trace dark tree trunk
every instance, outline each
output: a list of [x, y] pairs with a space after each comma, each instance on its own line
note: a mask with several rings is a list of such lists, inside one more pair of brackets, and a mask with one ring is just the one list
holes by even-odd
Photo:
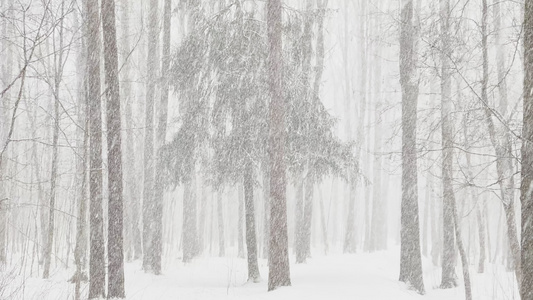
[[244, 182], [245, 222], [246, 226], [245, 230], [247, 251], [248, 273], [248, 281], [258, 282], [260, 278], [257, 256], [257, 242], [255, 224], [255, 210], [254, 206], [253, 183], [253, 166], [251, 162], [247, 162], [244, 178]]
[[119, 75], [115, 12], [115, 4], [114, 0], [102, 0], [102, 25], [104, 41], [104, 49], [105, 75], [106, 88], [105, 92], [106, 98], [106, 105], [108, 165], [108, 279], [108, 298], [125, 298], [124, 283], [124, 261], [123, 238], [123, 185], [121, 139], [121, 119]]
[[271, 291], [279, 287], [290, 285], [290, 270], [288, 252], [286, 187], [286, 170], [284, 161], [285, 145], [285, 105], [283, 97], [282, 78], [282, 67], [281, 0], [270, 0], [267, 4], [267, 22], [269, 53], [269, 79], [271, 100], [269, 106], [270, 115], [269, 126], [269, 140], [268, 144], [270, 172], [270, 229], [269, 252], [269, 271], [268, 290]]
[[532, 192], [533, 170], [533, 94], [529, 91], [533, 90], [533, 1], [525, 1], [523, 37], [524, 49], [524, 71], [523, 94], [523, 120], [521, 158], [521, 177], [520, 196], [522, 212], [521, 243], [522, 277], [520, 293], [522, 300], [528, 300], [533, 299], [533, 258], [533, 196]]
[[413, 1], [409, 0], [404, 2], [401, 12], [400, 53], [400, 81], [402, 89], [402, 190], [401, 213], [401, 249], [400, 272], [399, 280], [411, 285], [421, 294], [425, 293], [422, 272], [422, 266], [420, 248], [417, 179], [416, 127], [417, 115], [418, 81], [416, 74], [415, 30], [413, 22]]
[[90, 261], [89, 272], [90, 278], [89, 295], [89, 299], [97, 298], [105, 296], [105, 273], [103, 223], [102, 192], [103, 187], [102, 174], [102, 123], [101, 100], [100, 77], [100, 18], [98, 2], [96, 1], [85, 0], [88, 27], [87, 38], [87, 59], [88, 83], [89, 123], [90, 153]]

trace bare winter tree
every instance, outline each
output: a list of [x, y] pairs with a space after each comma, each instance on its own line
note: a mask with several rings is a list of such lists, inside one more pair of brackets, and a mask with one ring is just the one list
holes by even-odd
[[421, 294], [425, 293], [422, 271], [422, 266], [420, 248], [417, 179], [417, 160], [416, 137], [418, 82], [416, 65], [415, 38], [415, 29], [413, 25], [413, 0], [403, 2], [401, 13], [400, 42], [400, 81], [402, 89], [402, 190], [401, 213], [401, 244], [400, 273], [399, 280], [414, 287]]
[[453, 216], [453, 208], [455, 204], [455, 198], [452, 185], [453, 173], [453, 132], [452, 113], [453, 105], [451, 97], [451, 65], [450, 60], [452, 51], [450, 37], [450, 31], [451, 13], [449, 0], [440, 0], [441, 9], [440, 13], [441, 31], [441, 113], [442, 145], [443, 149], [442, 166], [443, 202], [443, 244], [442, 267], [441, 288], [451, 288], [457, 286], [455, 271], [455, 246]]
[[520, 294], [522, 300], [526, 300], [533, 299], [533, 290], [531, 287], [533, 284], [533, 197], [532, 191], [533, 187], [532, 183], [533, 179], [533, 93], [530, 92], [533, 90], [533, 2], [526, 0], [524, 11], [523, 36], [524, 58], [523, 66], [524, 70], [523, 89], [523, 118], [521, 160], [521, 175], [520, 198], [522, 206], [521, 249], [521, 266], [522, 276]]
[[102, 119], [101, 104], [100, 71], [100, 16], [98, 2], [96, 1], [84, 0], [87, 26], [87, 70], [88, 74], [87, 85], [87, 96], [89, 108], [90, 169], [90, 260], [89, 275], [90, 279], [89, 294], [89, 299], [93, 299], [105, 296], [105, 266], [104, 255], [105, 251], [103, 229], [103, 218], [102, 195], [103, 187], [102, 170], [103, 166], [102, 161]]
[[107, 129], [108, 171], [108, 273], [108, 298], [125, 298], [124, 281], [124, 262], [123, 239], [123, 176], [122, 172], [121, 129], [120, 91], [119, 80], [118, 54], [115, 19], [115, 4], [114, 0], [102, 0], [101, 4], [102, 10], [102, 23], [104, 47], [105, 78], [106, 112]]
[[269, 79], [271, 100], [269, 105], [270, 115], [269, 141], [270, 199], [270, 229], [269, 252], [269, 271], [268, 290], [271, 291], [279, 287], [291, 285], [288, 251], [286, 193], [286, 174], [284, 161], [285, 143], [285, 107], [282, 90], [282, 59], [281, 14], [282, 10], [281, 0], [272, 0], [267, 2], [267, 19], [268, 43], [270, 52], [269, 61]]
[[[169, 80], [168, 76], [170, 64], [171, 11], [171, 0], [165, 0], [164, 4], [163, 23], [163, 48], [161, 72], [162, 72], [162, 90], [159, 110], [156, 145], [158, 149], [165, 143], [168, 109], [169, 87]], [[161, 261], [163, 240], [163, 198], [164, 194], [163, 175], [163, 170], [165, 162], [161, 155], [157, 155], [156, 179], [154, 189], [154, 203], [152, 219], [153, 225], [152, 250], [151, 252], [152, 258], [151, 260], [154, 273], [161, 274]]]
[[143, 220], [143, 268], [147, 271], [153, 271], [152, 259], [153, 245], [153, 226], [154, 198], [154, 165], [155, 161], [154, 148], [154, 104], [157, 68], [157, 51], [159, 31], [158, 30], [158, 0], [151, 0], [149, 5], [148, 24], [148, 49], [146, 63], [147, 61], [146, 94], [144, 154], [144, 179], [142, 212]]

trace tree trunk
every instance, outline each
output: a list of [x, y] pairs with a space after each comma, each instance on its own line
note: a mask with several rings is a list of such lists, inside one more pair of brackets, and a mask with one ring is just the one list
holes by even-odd
[[133, 133], [133, 120], [132, 103], [135, 99], [132, 96], [130, 52], [130, 29], [129, 31], [130, 9], [129, 0], [121, 0], [122, 21], [122, 34], [121, 41], [123, 61], [124, 67], [120, 74], [124, 77], [121, 82], [121, 93], [124, 105], [125, 137], [125, 147], [124, 156], [135, 158], [124, 162], [125, 178], [125, 209], [124, 222], [126, 227], [124, 232], [125, 238], [126, 260], [130, 261], [133, 259], [140, 259], [142, 255], [142, 242], [139, 224], [140, 219], [139, 216], [140, 203], [139, 186], [137, 178], [137, 170], [135, 162], [136, 158], [134, 147], [135, 136]]
[[155, 161], [154, 148], [154, 104], [157, 69], [157, 64], [156, 55], [159, 34], [158, 30], [158, 0], [150, 0], [150, 4], [148, 26], [148, 39], [147, 68], [147, 77], [145, 119], [144, 163], [143, 211], [143, 267], [145, 271], [154, 271], [152, 259], [154, 250], [153, 240], [154, 228], [153, 218], [155, 209], [154, 196], [154, 165]]
[[455, 243], [454, 236], [453, 207], [455, 200], [453, 188], [453, 128], [452, 111], [453, 105], [451, 97], [451, 68], [450, 64], [451, 48], [449, 32], [450, 24], [450, 9], [449, 0], [441, 0], [441, 39], [442, 47], [441, 58], [442, 62], [441, 71], [441, 118], [442, 140], [442, 173], [443, 195], [443, 244], [442, 267], [442, 274], [440, 287], [445, 289], [457, 286], [455, 271]]
[[381, 116], [382, 112], [381, 109], [382, 105], [381, 94], [381, 48], [378, 44], [376, 47], [375, 53], [377, 60], [374, 64], [375, 81], [374, 86], [374, 102], [375, 100], [374, 113], [375, 118], [374, 121], [374, 153], [373, 176], [373, 199], [371, 225], [371, 236], [370, 251], [387, 250], [387, 214], [388, 210], [387, 203], [387, 199], [381, 195], [382, 188], [380, 183], [381, 177], [382, 162], [381, 145], [381, 138], [382, 134], [381, 129]]
[[269, 167], [267, 163], [265, 163], [266, 167], [263, 167], [263, 186], [264, 208], [264, 217], [263, 240], [263, 257], [268, 260], [269, 252], [270, 227], [270, 181], [269, 183], [270, 178]]
[[255, 225], [255, 211], [254, 206], [253, 183], [253, 166], [251, 162], [248, 162], [245, 168], [244, 181], [244, 185], [245, 219], [246, 227], [245, 231], [246, 235], [247, 257], [248, 267], [248, 281], [258, 282], [260, 279], [257, 256], [257, 243]]
[[284, 159], [285, 147], [285, 131], [286, 127], [285, 116], [285, 104], [283, 99], [282, 76], [282, 38], [281, 29], [282, 17], [281, 0], [272, 0], [267, 2], [267, 24], [269, 52], [269, 79], [271, 100], [269, 104], [269, 141], [270, 197], [270, 229], [269, 252], [269, 271], [268, 290], [271, 291], [279, 287], [290, 285], [290, 270], [288, 252], [286, 186], [286, 175]]
[[466, 253], [463, 245], [460, 228], [458, 216], [456, 206], [454, 201], [453, 206], [453, 218], [454, 224], [457, 243], [461, 259], [463, 273], [465, 289], [465, 300], [472, 300], [472, 293], [468, 262]]
[[[169, 80], [168, 76], [170, 63], [171, 5], [171, 0], [165, 0], [163, 22], [163, 41], [162, 76], [161, 98], [159, 110], [159, 116], [156, 141], [158, 149], [165, 144], [168, 110], [169, 88]], [[152, 251], [152, 267], [155, 274], [161, 274], [162, 245], [163, 213], [164, 185], [163, 170], [166, 163], [161, 155], [156, 154], [158, 165], [156, 171], [156, 179], [154, 189], [154, 203], [152, 220], [153, 224]]]
[[103, 185], [102, 178], [102, 116], [101, 107], [100, 74], [100, 17], [98, 3], [95, 1], [85, 0], [88, 27], [87, 38], [87, 51], [88, 55], [87, 64], [87, 70], [89, 75], [87, 95], [89, 104], [89, 127], [90, 149], [90, 263], [89, 272], [90, 278], [89, 295], [89, 299], [99, 298], [105, 296], [105, 275], [103, 221], [102, 194]]
[[238, 257], [244, 257], [244, 245], [243, 237], [244, 215], [244, 190], [242, 185], [238, 184], [237, 186], [238, 190]]
[[521, 150], [521, 177], [520, 196], [522, 212], [521, 243], [522, 277], [520, 293], [522, 300], [526, 300], [533, 299], [533, 290], [531, 287], [533, 284], [533, 197], [532, 193], [533, 187], [532, 183], [533, 177], [533, 95], [530, 91], [533, 90], [533, 1], [525, 1], [523, 34], [524, 56], [523, 109], [522, 147]]
[[124, 283], [124, 261], [123, 238], [123, 185], [121, 139], [121, 120], [120, 97], [119, 75], [115, 12], [115, 4], [114, 0], [102, 0], [102, 25], [104, 41], [104, 54], [106, 91], [105, 89], [106, 101], [107, 140], [108, 162], [108, 263], [108, 298], [125, 298]]
[[401, 241], [400, 275], [399, 280], [411, 285], [421, 294], [425, 293], [422, 272], [422, 266], [420, 249], [417, 180], [417, 159], [416, 136], [418, 85], [416, 71], [415, 32], [413, 21], [413, 0], [404, 1], [401, 12], [400, 47], [400, 80], [402, 91], [402, 189], [401, 212], [401, 227], [400, 231]]
[[302, 241], [303, 243], [302, 247], [303, 257], [304, 261], [311, 256], [311, 231], [312, 225], [313, 207], [314, 181], [312, 175], [308, 172], [305, 178], [304, 189], [304, 201], [303, 224], [303, 237]]
[[296, 196], [295, 211], [295, 231], [294, 246], [293, 246], [295, 254], [295, 263], [305, 263], [305, 255], [303, 250], [303, 246], [304, 224], [304, 182], [305, 180], [303, 172], [302, 174], [298, 175], [298, 180], [296, 184], [296, 191], [295, 198]]
[[224, 258], [225, 254], [225, 239], [224, 234], [225, 236], [224, 223], [223, 208], [222, 195], [222, 191], [217, 192], [217, 213], [219, 241], [219, 256]]
[[184, 183], [184, 188], [183, 221], [182, 233], [183, 237], [183, 262], [186, 263], [190, 262], [197, 253], [198, 252], [196, 218], [196, 210], [195, 188], [196, 188], [195, 181], [195, 176], [193, 173], [191, 181]]
[[[346, 125], [346, 137], [348, 141], [353, 140], [351, 120], [353, 116], [352, 105], [353, 100], [352, 97], [351, 77], [349, 73], [350, 69], [348, 57], [349, 49], [348, 47], [350, 39], [350, 30], [348, 21], [353, 17], [349, 13], [349, 6], [350, 0], [345, 0], [343, 9], [344, 11], [344, 30], [343, 34], [344, 42], [343, 53], [344, 85], [345, 109], [344, 114]], [[349, 184], [347, 197], [348, 205], [348, 209], [346, 221], [346, 228], [343, 247], [343, 253], [355, 253], [356, 249], [356, 239], [355, 216], [356, 184]], [[358, 155], [360, 153], [359, 148], [359, 142], [356, 150]], [[361, 123], [365, 119], [359, 118], [359, 123]], [[359, 155], [356, 156], [356, 161], [359, 161]]]
[[[54, 60], [54, 68], [55, 74], [53, 90], [54, 100], [54, 119], [52, 160], [50, 184], [50, 191], [48, 231], [44, 254], [44, 265], [43, 278], [47, 279], [49, 277], [51, 264], [52, 247], [54, 240], [54, 232], [55, 228], [54, 224], [56, 196], [57, 174], [59, 155], [58, 141], [60, 128], [59, 111], [59, 89], [62, 77], [63, 61], [63, 18], [62, 18], [59, 25], [59, 49]], [[64, 0], [61, 4], [62, 14], [64, 11]]]
[[[71, 280], [75, 283], [75, 294], [74, 299], [79, 300], [81, 297], [81, 281], [87, 281], [86, 267], [87, 247], [87, 186], [88, 180], [87, 165], [89, 138], [89, 117], [87, 93], [87, 79], [89, 75], [87, 71], [86, 61], [87, 61], [86, 35], [87, 31], [86, 24], [81, 20], [83, 15], [87, 13], [83, 7], [79, 17], [76, 13], [76, 26], [80, 31], [82, 35], [77, 60], [77, 67], [79, 72], [77, 86], [78, 89], [77, 96], [78, 105], [77, 110], [78, 121], [77, 136], [82, 141], [77, 143], [78, 149], [78, 157], [76, 167], [76, 187], [80, 189], [77, 198], [78, 211], [76, 223], [76, 242], [74, 252], [74, 257], [76, 268], [75, 274]], [[36, 126], [32, 120], [32, 127]], [[35, 151], [31, 154], [36, 156]], [[36, 157], [33, 161], [37, 162]]]

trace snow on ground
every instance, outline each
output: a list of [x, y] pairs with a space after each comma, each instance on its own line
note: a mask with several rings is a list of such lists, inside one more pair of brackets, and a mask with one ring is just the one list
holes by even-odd
[[[430, 260], [424, 260], [426, 295], [419, 295], [397, 280], [399, 269], [399, 247], [386, 252], [354, 254], [350, 255], [336, 254], [328, 256], [318, 256], [309, 260], [307, 264], [291, 265], [292, 286], [278, 289], [272, 292], [267, 292], [268, 267], [265, 260], [260, 260], [260, 267], [263, 280], [259, 283], [246, 283], [246, 259], [233, 257], [227, 258], [201, 257], [186, 265], [177, 261], [167, 265], [162, 277], [142, 272], [140, 262], [126, 263], [126, 292], [128, 300], [177, 299], [260, 299], [292, 300], [303, 299], [309, 300], [322, 299], [395, 299], [399, 300], [416, 299], [438, 300], [449, 299], [464, 299], [464, 291], [463, 287], [447, 290], [437, 289], [440, 279], [440, 269], [431, 265]], [[0, 299], [56, 300], [63, 299], [73, 299], [74, 285], [66, 282], [74, 270], [60, 270], [47, 280], [5, 272], [0, 284], [9, 282], [6, 290], [0, 290]], [[513, 273], [505, 271], [504, 267], [488, 264], [485, 274], [477, 274], [474, 267], [471, 268], [474, 299], [519, 299]], [[86, 296], [88, 286], [85, 285], [81, 288]], [[461, 277], [461, 270], [459, 266], [456, 273]]]

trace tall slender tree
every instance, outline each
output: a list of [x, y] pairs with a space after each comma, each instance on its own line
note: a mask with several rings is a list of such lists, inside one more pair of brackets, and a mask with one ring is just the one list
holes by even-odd
[[[162, 72], [162, 89], [159, 110], [157, 133], [156, 144], [159, 149], [165, 142], [168, 111], [169, 87], [169, 80], [168, 76], [170, 65], [170, 48], [171, 26], [171, 0], [165, 0], [164, 4], [163, 21], [163, 48], [161, 72]], [[152, 260], [151, 258], [154, 274], [161, 274], [162, 239], [163, 205], [164, 188], [163, 183], [163, 172], [161, 171], [164, 167], [165, 161], [162, 155], [157, 154], [157, 158], [156, 179], [154, 189], [154, 203], [152, 220], [153, 224], [152, 251], [151, 250]]]
[[533, 90], [533, 1], [525, 1], [524, 13], [523, 34], [524, 60], [523, 58], [524, 77], [523, 82], [523, 118], [522, 137], [521, 160], [521, 175], [520, 198], [522, 206], [521, 249], [521, 263], [522, 277], [520, 295], [522, 300], [528, 300], [533, 299], [533, 290], [531, 287], [533, 284], [533, 195], [532, 191], [533, 173], [533, 93], [530, 92]]
[[89, 293], [89, 299], [99, 298], [105, 296], [105, 265], [104, 256], [105, 248], [104, 244], [103, 225], [102, 188], [103, 187], [102, 170], [102, 119], [101, 104], [100, 71], [100, 17], [98, 1], [85, 0], [84, 3], [86, 8], [87, 18], [87, 70], [88, 74], [87, 85], [87, 96], [89, 108], [90, 169], [90, 261], [89, 274], [90, 278]]
[[115, 0], [102, 0], [101, 4], [102, 10], [102, 23], [104, 47], [105, 84], [106, 106], [108, 165], [108, 270], [108, 298], [125, 298], [124, 283], [124, 261], [123, 238], [123, 185], [121, 139], [121, 114], [117, 39], [116, 35], [115, 4]]
[[[59, 150], [58, 143], [60, 127], [60, 114], [59, 109], [60, 103], [60, 85], [63, 77], [62, 72], [64, 64], [63, 58], [64, 30], [63, 22], [64, 18], [61, 18], [58, 29], [59, 31], [59, 47], [58, 51], [54, 51], [54, 76], [53, 85], [50, 86], [54, 100], [54, 120], [52, 144], [53, 145], [52, 162], [50, 184], [50, 198], [48, 206], [49, 210], [48, 218], [49, 218], [47, 238], [45, 246], [44, 257], [44, 265], [43, 278], [48, 278], [50, 273], [52, 249], [53, 242], [54, 242], [56, 198], [56, 192], [58, 172]], [[65, 2], [61, 1], [61, 15], [64, 15], [65, 7]]]
[[158, 0], [151, 0], [149, 5], [148, 24], [148, 47], [147, 58], [146, 97], [145, 120], [144, 160], [143, 210], [143, 268], [147, 271], [152, 271], [153, 267], [151, 261], [153, 257], [151, 253], [153, 249], [152, 243], [153, 239], [153, 227], [152, 227], [154, 204], [154, 159], [154, 104], [156, 80], [156, 74], [157, 66], [156, 55], [158, 40]]
[[282, 286], [290, 286], [290, 271], [288, 251], [286, 188], [286, 175], [284, 159], [285, 145], [285, 104], [283, 99], [282, 74], [283, 70], [282, 63], [282, 50], [281, 15], [282, 9], [281, 0], [270, 0], [267, 4], [267, 25], [269, 52], [269, 62], [270, 94], [271, 98], [269, 106], [270, 114], [268, 151], [269, 149], [270, 179], [270, 225], [269, 256], [269, 271], [268, 290], [270, 291]]
[[402, 90], [402, 189], [401, 212], [401, 227], [400, 231], [401, 239], [400, 275], [399, 280], [411, 285], [421, 294], [425, 292], [422, 273], [422, 266], [420, 248], [418, 204], [417, 177], [417, 153], [416, 145], [418, 82], [416, 66], [415, 37], [415, 30], [413, 22], [413, 0], [408, 0], [403, 2], [401, 13], [400, 36], [400, 82]]
[[450, 29], [451, 13], [449, 0], [441, 0], [440, 20], [441, 24], [441, 81], [441, 120], [443, 156], [442, 161], [443, 207], [443, 244], [442, 267], [441, 288], [449, 288], [457, 286], [455, 271], [455, 243], [454, 234], [453, 211], [455, 201], [452, 183], [453, 173], [453, 130], [452, 111], [453, 105], [451, 97], [451, 62], [450, 62], [452, 50], [451, 46]]

